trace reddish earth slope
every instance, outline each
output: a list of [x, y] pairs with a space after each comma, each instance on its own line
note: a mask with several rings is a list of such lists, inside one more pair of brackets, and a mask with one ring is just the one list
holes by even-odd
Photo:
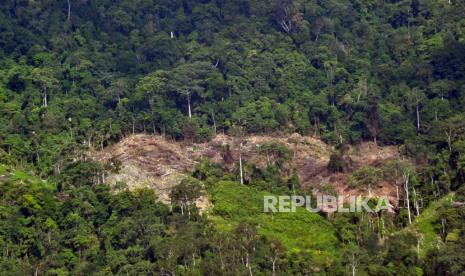
[[[177, 184], [188, 174], [192, 172], [198, 159], [202, 157], [209, 158], [212, 162], [220, 164], [224, 169], [232, 171], [238, 164], [239, 155], [237, 143], [231, 136], [219, 135], [208, 143], [192, 144], [170, 141], [158, 136], [139, 134], [124, 139], [115, 145], [93, 154], [95, 159], [107, 163], [112, 157], [120, 160], [122, 164], [120, 172], [109, 176], [106, 181], [113, 185], [119, 182], [125, 182], [131, 188], [146, 186], [156, 189], [162, 200], [167, 200], [170, 189]], [[322, 186], [331, 187], [339, 194], [350, 195], [358, 195], [366, 192], [361, 190], [350, 189], [347, 184], [350, 171], [345, 173], [331, 173], [327, 170], [327, 166], [332, 148], [320, 140], [310, 137], [305, 137], [295, 134], [287, 137], [251, 136], [244, 139], [242, 154], [244, 160], [259, 167], [265, 167], [268, 161], [266, 156], [259, 152], [260, 146], [266, 143], [279, 143], [284, 145], [293, 152], [291, 164], [297, 171], [304, 188], [312, 189], [316, 192], [320, 191]], [[379, 167], [387, 161], [393, 159], [400, 159], [401, 157], [396, 147], [379, 147], [370, 142], [348, 149], [347, 156], [353, 161], [352, 170], [365, 165]], [[390, 183], [383, 182], [371, 191], [374, 195], [395, 197], [395, 187]], [[224, 155], [227, 145], [230, 149], [228, 154]]]

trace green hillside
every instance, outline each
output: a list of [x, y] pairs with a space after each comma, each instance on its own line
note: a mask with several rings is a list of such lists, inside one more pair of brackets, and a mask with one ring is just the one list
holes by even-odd
[[271, 239], [276, 239], [281, 241], [288, 251], [289, 254], [296, 253], [308, 253], [319, 261], [329, 262], [335, 257], [338, 244], [334, 227], [325, 219], [318, 214], [310, 213], [305, 208], [298, 208], [298, 211], [294, 213], [263, 213], [263, 197], [271, 194], [259, 191], [246, 186], [241, 186], [236, 182], [219, 182], [214, 188], [212, 192], [212, 199], [214, 206], [211, 212], [211, 218], [219, 230], [226, 231], [230, 231], [236, 227], [240, 222], [247, 222], [256, 225], [259, 233]]
[[[465, 269], [465, 38], [465, 3], [461, 0], [78, 0], [61, 1], [3, 0], [0, 5], [0, 275], [419, 275], [461, 275]], [[372, 189], [389, 191], [395, 212], [311, 214], [300, 208], [296, 213], [272, 214], [262, 213], [262, 195], [277, 195], [352, 192], [370, 194]], [[164, 168], [147, 172], [146, 179], [182, 174], [175, 186], [163, 192], [170, 198], [162, 202], [153, 189], [129, 189], [127, 183], [117, 180], [110, 187], [108, 179], [125, 169], [136, 175], [149, 157], [155, 158], [150, 165]], [[323, 161], [314, 159], [310, 148], [297, 163], [292, 161], [298, 149], [272, 142], [247, 152], [247, 137], [279, 137], [280, 142], [303, 136], [326, 147], [329, 155]], [[150, 152], [126, 145], [134, 153], [129, 160], [125, 150], [113, 158], [98, 158], [136, 134], [152, 135], [163, 142], [164, 148], [152, 143]], [[389, 145], [391, 157], [380, 161], [375, 156]], [[205, 159], [195, 160], [196, 148], [203, 146]], [[219, 137], [229, 137], [230, 143], [207, 144]], [[202, 199], [211, 204], [208, 211], [195, 203]], [[181, 160], [184, 148], [193, 159]], [[184, 144], [175, 151], [170, 148], [171, 143]], [[350, 158], [358, 151], [358, 160]], [[134, 162], [132, 167], [121, 161]]]

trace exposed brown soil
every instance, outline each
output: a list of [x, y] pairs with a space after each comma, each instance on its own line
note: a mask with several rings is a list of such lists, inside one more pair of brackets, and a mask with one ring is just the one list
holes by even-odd
[[[365, 142], [358, 146], [350, 147], [346, 154], [352, 161], [352, 165], [351, 170], [343, 173], [333, 173], [329, 172], [326, 165], [322, 161], [314, 160], [309, 160], [305, 167], [300, 167], [299, 172], [301, 181], [306, 188], [313, 188], [318, 192], [323, 185], [331, 186], [337, 194], [346, 196], [363, 195], [369, 194], [367, 190], [363, 188], [358, 189], [350, 188], [348, 184], [348, 179], [351, 172], [356, 170], [363, 166], [371, 166], [381, 168], [387, 162], [393, 160], [400, 160], [402, 158], [397, 147], [393, 146], [378, 146], [371, 142]], [[384, 181], [371, 188], [371, 194], [375, 196], [387, 196], [393, 204], [396, 202], [396, 188], [394, 184]]]
[[[138, 134], [124, 139], [120, 142], [101, 151], [93, 153], [95, 159], [103, 162], [107, 162], [114, 157], [120, 160], [122, 165], [120, 172], [107, 177], [107, 182], [113, 185], [119, 182], [124, 182], [131, 188], [144, 187], [151, 187], [155, 189], [163, 201], [168, 200], [169, 191], [185, 177], [194, 170], [197, 160], [202, 157], [206, 157], [212, 162], [219, 164], [226, 170], [232, 171], [238, 166], [239, 150], [237, 139], [223, 135], [219, 135], [208, 143], [196, 144], [169, 141], [162, 137], [142, 134]], [[270, 157], [259, 153], [258, 148], [265, 143], [282, 143], [294, 153], [291, 163], [298, 173], [303, 187], [319, 192], [323, 185], [332, 187], [338, 194], [353, 195], [366, 194], [366, 191], [349, 188], [347, 184], [349, 172], [341, 173], [331, 173], [326, 169], [333, 149], [322, 141], [311, 137], [304, 137], [297, 134], [285, 137], [251, 136], [243, 139], [242, 155], [244, 160], [262, 168], [268, 164]], [[379, 147], [371, 143], [364, 143], [356, 147], [352, 147], [347, 151], [347, 155], [353, 162], [352, 170], [365, 165], [380, 167], [388, 160], [401, 158], [397, 147]], [[388, 196], [392, 198], [395, 196], [395, 186], [385, 182], [372, 189], [372, 194], [380, 196]]]

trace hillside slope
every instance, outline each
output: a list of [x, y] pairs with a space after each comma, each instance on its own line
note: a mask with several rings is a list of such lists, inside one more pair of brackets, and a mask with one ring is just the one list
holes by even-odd
[[[131, 188], [142, 187], [151, 187], [155, 189], [162, 200], [166, 201], [171, 188], [187, 175], [192, 173], [200, 158], [207, 158], [213, 163], [219, 164], [226, 171], [233, 172], [238, 165], [239, 155], [239, 146], [233, 137], [221, 135], [206, 143], [194, 144], [167, 140], [160, 136], [138, 134], [124, 139], [115, 145], [93, 154], [94, 158], [99, 161], [108, 162], [114, 158], [122, 162], [120, 171], [107, 177], [106, 181], [112, 185], [122, 181]], [[352, 162], [352, 167], [350, 171], [337, 173], [330, 172], [327, 168], [330, 156], [334, 149], [320, 140], [310, 137], [295, 134], [287, 137], [257, 136], [250, 136], [243, 139], [242, 154], [243, 160], [260, 168], [264, 168], [277, 157], [260, 149], [265, 145], [274, 144], [283, 145], [293, 152], [289, 165], [298, 172], [302, 188], [311, 189], [317, 192], [329, 185], [339, 194], [348, 196], [362, 194], [364, 190], [349, 188], [348, 183], [348, 177], [351, 171], [366, 165], [377, 167], [381, 166], [389, 160], [401, 158], [397, 148], [392, 146], [380, 147], [368, 142], [349, 149], [347, 154]], [[392, 183], [382, 182], [372, 190], [373, 195], [395, 197], [395, 188]]]

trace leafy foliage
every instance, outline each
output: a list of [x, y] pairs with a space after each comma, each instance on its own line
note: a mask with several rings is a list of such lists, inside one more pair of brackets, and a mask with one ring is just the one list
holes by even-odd
[[[148, 274], [250, 274], [254, 272], [292, 274], [347, 274], [364, 271], [369, 274], [419, 274], [456, 275], [463, 271], [463, 195], [465, 179], [465, 101], [465, 33], [462, 1], [405, 0], [377, 1], [344, 0], [314, 1], [289, 0], [281, 1], [126, 1], [21, 1], [5, 0], [0, 7], [0, 214], [1, 274], [29, 275]], [[382, 168], [364, 167], [351, 174], [351, 186], [359, 187], [375, 185], [384, 179], [393, 180], [398, 186], [409, 180], [413, 210], [417, 210], [418, 227], [428, 245], [437, 237], [445, 244], [440, 250], [428, 246], [418, 251], [429, 261], [419, 264], [411, 235], [403, 233], [390, 237], [381, 248], [377, 245], [387, 232], [396, 233], [405, 223], [405, 207], [392, 217], [382, 214], [370, 218], [365, 214], [353, 217], [339, 216], [329, 223], [321, 217], [300, 213], [270, 217], [260, 213], [256, 201], [265, 193], [293, 194], [300, 189], [298, 177], [289, 167], [290, 151], [277, 145], [264, 145], [260, 153], [274, 157], [266, 169], [258, 169], [251, 164], [243, 164], [249, 187], [230, 183], [235, 177], [206, 162], [200, 162], [193, 176], [173, 191], [173, 210], [160, 203], [151, 191], [130, 192], [124, 189], [115, 195], [100, 184], [109, 168], [88, 160], [86, 152], [108, 146], [130, 133], [148, 132], [191, 142], [206, 141], [218, 133], [229, 133], [239, 139], [246, 134], [299, 133], [317, 137], [339, 148], [369, 140], [381, 145], [400, 145], [404, 154], [415, 162], [418, 169], [391, 163]], [[205, 187], [217, 202], [214, 210], [218, 231], [208, 232], [208, 222], [198, 213], [193, 204]], [[340, 154], [333, 154], [328, 167], [332, 172], [351, 171], [351, 163]], [[455, 206], [439, 200], [455, 191]], [[440, 210], [426, 209], [429, 204], [440, 204]], [[292, 231], [284, 232], [285, 225], [296, 225]], [[251, 209], [235, 212], [244, 205]]]

